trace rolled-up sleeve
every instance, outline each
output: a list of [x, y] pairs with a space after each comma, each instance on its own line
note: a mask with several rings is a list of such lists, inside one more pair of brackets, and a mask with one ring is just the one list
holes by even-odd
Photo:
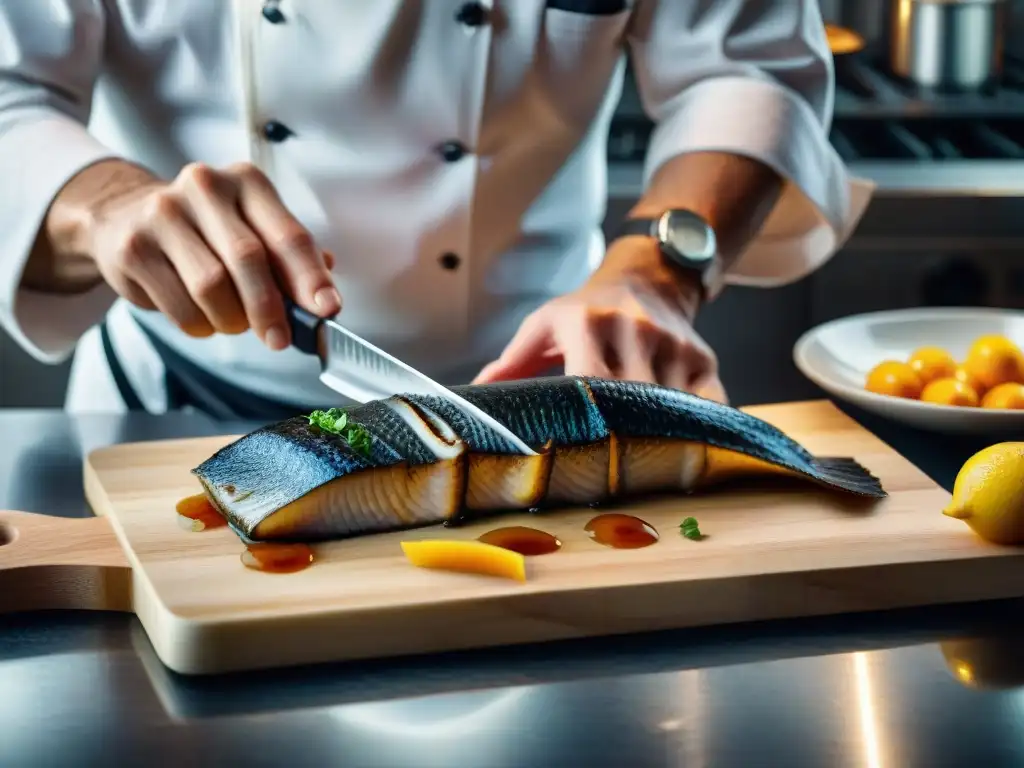
[[[785, 181], [783, 193], [758, 234], [728, 272], [728, 283], [772, 286], [794, 281], [819, 268], [842, 246], [859, 222], [875, 188], [870, 181], [853, 178], [828, 140], [834, 100], [833, 65], [817, 0], [638, 0], [629, 37], [631, 59], [644, 108], [655, 124], [644, 167], [645, 185], [672, 158], [694, 151], [718, 151], [750, 157], [774, 169]], [[693, 184], [693, 179], [679, 179], [680, 185]]]
[[81, 335], [100, 320], [116, 297], [105, 283], [90, 291], [74, 295], [41, 293], [20, 288], [25, 266], [51, 202], [69, 179], [91, 164], [114, 155], [87, 131], [93, 90], [101, 62], [105, 24], [103, 0], [0, 0], [0, 326], [34, 357], [44, 362], [59, 362], [69, 355]]

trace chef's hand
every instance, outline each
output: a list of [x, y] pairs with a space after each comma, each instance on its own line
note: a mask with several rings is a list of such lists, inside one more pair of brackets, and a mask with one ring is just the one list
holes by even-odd
[[[339, 312], [341, 301], [330, 275], [333, 259], [318, 248], [308, 230], [287, 211], [268, 178], [251, 164], [238, 164], [222, 170], [190, 163], [170, 184], [120, 161], [114, 161], [113, 177], [106, 186], [109, 191], [89, 207], [86, 250], [104, 278], [116, 292], [140, 308], [160, 310], [190, 336], [203, 337], [218, 333], [237, 334], [251, 328], [270, 349], [281, 349], [290, 344], [290, 332], [281, 291], [282, 286], [297, 303], [321, 317]], [[89, 170], [103, 173], [102, 163]]]
[[727, 396], [718, 375], [718, 361], [713, 351], [692, 327], [701, 292], [666, 266], [650, 238], [625, 237], [612, 244], [601, 267], [584, 286], [574, 292], [548, 302], [529, 316], [499, 358], [481, 370], [474, 384], [538, 376], [561, 364], [567, 375], [583, 375], [657, 383], [726, 402]]

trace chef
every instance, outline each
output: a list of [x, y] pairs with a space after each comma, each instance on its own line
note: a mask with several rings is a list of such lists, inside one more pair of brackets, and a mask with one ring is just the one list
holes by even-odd
[[[340, 400], [318, 380], [319, 362], [291, 347], [283, 296], [324, 318], [333, 315], [356, 333], [446, 384], [530, 377], [552, 371], [653, 381], [725, 399], [714, 353], [693, 329], [694, 314], [730, 283], [769, 287], [797, 280], [822, 265], [846, 240], [870, 198], [871, 184], [851, 179], [827, 139], [833, 101], [832, 64], [817, 0], [373, 0], [0, 0], [0, 324], [37, 360], [56, 364], [75, 352], [66, 406], [74, 412], [196, 408], [219, 418], [277, 418]], [[646, 110], [656, 124], [646, 155], [642, 197], [607, 242], [601, 228], [606, 202], [606, 138], [629, 56]]]

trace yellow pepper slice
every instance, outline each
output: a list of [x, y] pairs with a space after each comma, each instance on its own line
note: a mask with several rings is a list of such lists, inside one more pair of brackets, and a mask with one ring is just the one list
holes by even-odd
[[526, 582], [526, 558], [517, 552], [481, 542], [468, 540], [421, 540], [401, 542], [402, 549], [408, 560], [416, 567], [431, 568], [501, 577]]

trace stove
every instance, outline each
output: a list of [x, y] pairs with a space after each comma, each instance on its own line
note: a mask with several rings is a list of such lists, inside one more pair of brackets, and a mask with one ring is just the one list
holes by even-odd
[[[837, 59], [835, 109], [830, 141], [854, 174], [875, 180], [881, 196], [922, 195], [987, 195], [1024, 196], [1024, 61], [1009, 57], [1002, 84], [986, 92], [957, 94], [928, 94], [890, 74], [869, 56]], [[645, 116], [632, 77], [627, 75], [622, 98], [611, 126], [608, 145], [612, 187], [639, 185], [635, 165], [642, 164], [653, 125]]]
[[878, 55], [863, 54], [837, 58], [835, 64], [836, 98], [835, 119], [853, 118], [914, 119], [918, 118], [961, 119], [973, 119], [1024, 118], [1024, 62], [1010, 54], [1005, 55], [1004, 74], [1000, 85], [983, 91], [952, 94], [929, 92], [888, 72]]

